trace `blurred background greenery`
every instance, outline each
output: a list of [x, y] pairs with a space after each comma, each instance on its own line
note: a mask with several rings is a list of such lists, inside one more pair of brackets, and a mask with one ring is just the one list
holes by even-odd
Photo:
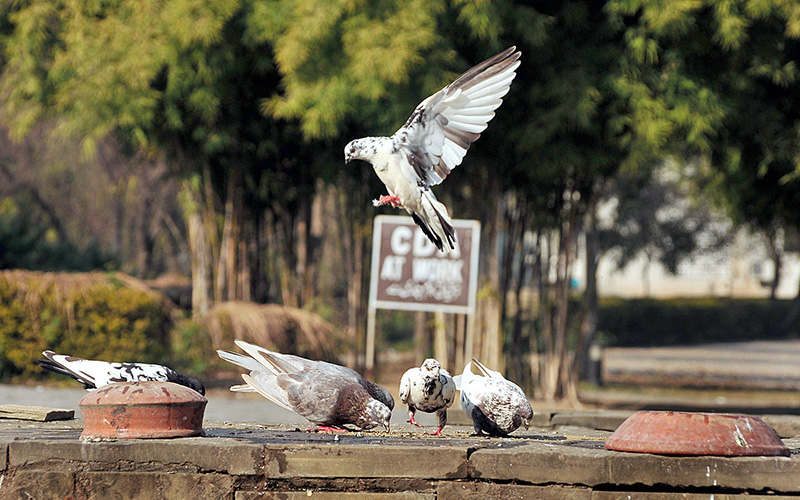
[[[213, 373], [212, 348], [228, 347], [234, 335], [312, 356], [342, 359], [358, 367], [363, 350], [372, 218], [377, 212], [369, 202], [384, 191], [370, 167], [362, 162], [343, 163], [342, 148], [352, 137], [392, 134], [419, 102], [470, 66], [512, 44], [523, 50], [522, 63], [506, 101], [460, 167], [436, 192], [457, 217], [482, 221], [481, 286], [475, 352], [488, 364], [505, 370], [538, 397], [574, 399], [585, 347], [596, 337], [615, 345], [797, 337], [800, 298], [780, 301], [775, 296], [787, 242], [796, 241], [800, 201], [800, 3], [782, 0], [598, 1], [530, 2], [475, 0], [115, 0], [111, 1], [7, 0], [0, 2], [0, 268], [63, 272], [101, 270], [91, 274], [2, 273], [0, 282], [0, 378], [30, 377], [32, 356], [46, 347], [82, 356], [149, 361], [167, 360], [194, 373]], [[770, 284], [771, 300], [601, 301], [597, 295], [597, 261], [613, 251], [620, 265], [643, 253], [672, 272], [698, 252], [724, 244], [741, 227], [771, 243], [775, 272]], [[452, 341], [463, 328], [463, 318], [449, 318], [443, 328], [417, 315], [394, 313], [382, 316], [383, 343], [430, 352], [429, 331], [439, 329]], [[579, 239], [585, 248], [585, 283], [578, 294], [572, 287]], [[662, 217], [676, 191], [688, 201], [679, 217]], [[598, 223], [598, 204], [614, 198], [617, 210], [608, 224]], [[450, 348], [445, 364], [460, 371], [458, 352]], [[659, 174], [667, 165], [679, 174], [668, 183]]]

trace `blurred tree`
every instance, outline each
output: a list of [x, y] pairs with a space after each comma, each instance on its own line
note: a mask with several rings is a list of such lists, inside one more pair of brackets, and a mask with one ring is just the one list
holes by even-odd
[[[773, 297], [780, 277], [781, 253], [776, 244], [776, 237], [786, 225], [796, 231], [800, 226], [800, 217], [796, 208], [800, 202], [800, 48], [800, 5], [780, 0], [754, 0], [746, 1], [706, 0], [677, 5], [625, 0], [609, 2], [610, 10], [619, 16], [619, 23], [636, 24], [643, 39], [654, 46], [660, 59], [674, 61], [688, 80], [714, 94], [723, 112], [714, 140], [703, 151], [706, 160], [700, 163], [704, 176], [701, 186], [706, 196], [725, 208], [734, 221], [764, 234], [775, 263], [775, 277], [771, 285]], [[800, 290], [793, 316], [800, 314]]]

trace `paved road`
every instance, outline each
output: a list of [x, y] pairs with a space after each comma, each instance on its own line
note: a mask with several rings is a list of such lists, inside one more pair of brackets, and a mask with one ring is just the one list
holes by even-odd
[[744, 386], [769, 388], [800, 389], [800, 340], [761, 341], [691, 346], [687, 347], [631, 348], [608, 348], [604, 350], [604, 371], [611, 379], [625, 377], [635, 380], [637, 376], [653, 379], [660, 377], [675, 379], [697, 380], [700, 384], [715, 381], [720, 384], [732, 387], [739, 385]]

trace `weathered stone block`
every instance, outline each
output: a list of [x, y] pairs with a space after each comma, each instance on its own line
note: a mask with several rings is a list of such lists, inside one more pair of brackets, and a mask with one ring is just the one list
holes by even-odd
[[665, 484], [672, 487], [713, 488], [725, 488], [759, 490], [767, 488], [777, 492], [800, 492], [800, 457], [716, 457], [708, 456], [694, 457], [668, 456], [634, 453], [608, 452], [607, 464], [610, 483], [620, 485], [644, 484], [649, 486]]
[[584, 485], [590, 486], [608, 482], [608, 473], [605, 461], [609, 452], [602, 450], [573, 447], [550, 443], [532, 443], [527, 445], [504, 449], [480, 449], [471, 454], [469, 461], [470, 476], [484, 479], [507, 480], [520, 480], [534, 484], [549, 483]]
[[326, 491], [309, 490], [305, 491], [277, 491], [267, 492], [237, 491], [235, 495], [235, 500], [305, 500], [309, 499], [316, 500], [427, 500], [435, 500], [436, 496], [432, 494], [412, 492], [346, 492]]
[[197, 500], [206, 500], [229, 499], [234, 490], [234, 479], [230, 476], [219, 474], [181, 474], [137, 472], [89, 472], [77, 474], [78, 491], [89, 498], [139, 500], [175, 499], [182, 498]]
[[265, 450], [265, 475], [270, 478], [301, 477], [360, 477], [365, 478], [388, 477], [430, 478], [465, 478], [467, 473], [467, 449], [463, 448], [433, 446], [365, 445], [296, 445], [288, 446], [266, 445]]
[[226, 472], [239, 475], [258, 474], [263, 470], [262, 445], [243, 443], [235, 439], [213, 438], [184, 438], [180, 440], [125, 440], [109, 442], [84, 443], [76, 441], [28, 440], [13, 441], [9, 445], [9, 461], [11, 466], [23, 466], [46, 461], [62, 461], [52, 466], [72, 471], [70, 462], [77, 461], [90, 463], [81, 466], [89, 470], [106, 469], [101, 464], [115, 464], [120, 462], [139, 463], [147, 463], [152, 467], [178, 471], [197, 470]]
[[592, 491], [588, 488], [565, 487], [559, 486], [536, 486], [465, 482], [447, 482], [443, 481], [438, 484], [437, 495], [437, 500], [509, 500], [526, 499], [549, 500], [592, 500]]
[[735, 493], [716, 493], [712, 494], [706, 493], [664, 492], [619, 491], [593, 491], [591, 500], [701, 500], [709, 500], [713, 495], [713, 500], [796, 500], [796, 496], [768, 495], [752, 495], [743, 493], [739, 494]]
[[7, 466], [8, 446], [8, 442], [0, 442], [0, 472], [5, 471]]
[[17, 470], [2, 476], [2, 484], [0, 484], [0, 500], [28, 500], [32, 499], [43, 500], [60, 500], [74, 495], [74, 479], [72, 473], [40, 470], [27, 471]]

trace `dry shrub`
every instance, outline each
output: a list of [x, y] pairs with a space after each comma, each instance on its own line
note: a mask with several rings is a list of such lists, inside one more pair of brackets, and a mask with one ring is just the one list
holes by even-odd
[[203, 324], [209, 335], [215, 349], [236, 350], [232, 340], [239, 339], [281, 352], [296, 354], [314, 359], [331, 359], [335, 356], [339, 339], [333, 325], [315, 313], [295, 308], [274, 304], [258, 304], [246, 302], [227, 302], [218, 305], [211, 309], [203, 320]]

